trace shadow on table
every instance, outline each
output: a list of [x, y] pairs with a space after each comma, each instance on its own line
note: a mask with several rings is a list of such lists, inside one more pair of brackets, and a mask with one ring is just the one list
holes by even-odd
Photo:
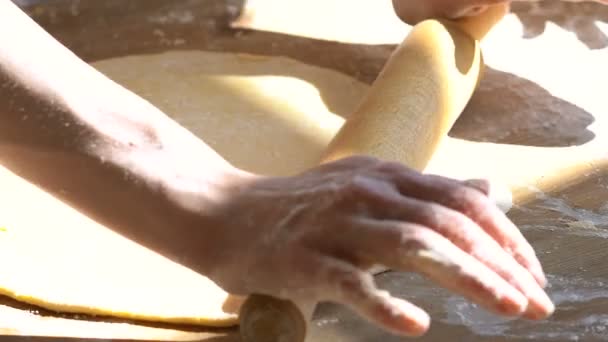
[[[182, 0], [169, 3], [157, 0], [134, 0], [125, 5], [123, 1], [86, 2], [70, 0], [53, 0], [52, 11], [29, 10], [40, 24], [84, 59], [90, 61], [135, 54], [159, 53], [169, 50], [201, 50], [223, 52], [236, 52], [287, 57], [309, 64], [338, 71], [351, 76], [365, 83], [371, 84], [394, 49], [394, 45], [351, 44], [307, 38], [279, 33], [230, 28], [230, 22], [238, 17], [243, 7], [243, 0]], [[534, 82], [511, 74], [488, 68], [480, 87], [449, 135], [464, 140], [546, 147], [579, 146], [594, 139], [594, 134], [586, 128], [595, 121], [592, 115], [581, 108], [552, 94]], [[513, 10], [531, 32], [551, 21], [566, 26], [565, 18], [587, 15], [608, 22], [608, 7], [590, 3], [573, 4], [551, 1], [543, 4], [513, 4]], [[299, 78], [316, 86], [329, 109], [340, 116], [349, 117], [343, 106], [339, 106], [333, 89], [305, 74], [295, 72], [286, 67], [282, 70], [273, 68], [272, 72], [277, 75]], [[583, 35], [586, 22], [582, 22], [570, 29]], [[262, 70], [247, 72], [263, 74], [270, 71]], [[588, 42], [597, 47], [601, 39]], [[593, 22], [586, 20], [587, 24], [595, 27]], [[543, 10], [534, 9], [541, 5]]]

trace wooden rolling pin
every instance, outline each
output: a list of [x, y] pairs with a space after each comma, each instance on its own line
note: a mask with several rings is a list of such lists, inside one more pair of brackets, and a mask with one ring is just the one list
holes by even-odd
[[[414, 26], [406, 38], [395, 50], [358, 108], [346, 122], [328, 147], [322, 159], [322, 163], [354, 155], [370, 155], [386, 160], [398, 161], [414, 169], [423, 171], [441, 141], [445, 137], [473, 94], [480, 80], [483, 67], [480, 41], [508, 11], [507, 5], [496, 5], [479, 16], [456, 21], [444, 20], [426, 20]], [[253, 294], [243, 304], [240, 314], [240, 327], [241, 339], [245, 342], [304, 342], [316, 303], [278, 299], [270, 296]]]

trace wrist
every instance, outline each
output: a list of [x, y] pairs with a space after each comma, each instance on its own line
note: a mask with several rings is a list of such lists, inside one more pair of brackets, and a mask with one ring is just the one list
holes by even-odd
[[[142, 196], [140, 200], [151, 201], [155, 198], [163, 203], [164, 211], [148, 212], [142, 210], [142, 215], [148, 216], [144, 222], [150, 222], [150, 217], [155, 217], [156, 228], [148, 227], [149, 233], [158, 237], [146, 244], [162, 254], [202, 274], [211, 275], [216, 268], [226, 258], [225, 249], [221, 243], [225, 225], [222, 217], [218, 218], [217, 211], [227, 202], [246, 187], [261, 177], [234, 167], [218, 155], [201, 140], [190, 132], [169, 118], [159, 114], [155, 108], [149, 107], [150, 115], [158, 119], [122, 126], [123, 135], [116, 139], [114, 135], [88, 152], [127, 175], [127, 186], [132, 186], [137, 183], [148, 195]], [[134, 137], [135, 143], [127, 143], [121, 138], [127, 136]], [[146, 132], [145, 139], [138, 136], [138, 132]]]
[[157, 251], [198, 273], [214, 278], [218, 267], [227, 263], [234, 252], [224, 243], [227, 223], [226, 217], [218, 214], [222, 212], [222, 207], [240, 192], [260, 177], [230, 166], [225, 161], [218, 162], [212, 158], [207, 159], [203, 153], [199, 153], [193, 148], [185, 151], [177, 152], [169, 148], [154, 150], [136, 149], [126, 152], [116, 154], [117, 163], [134, 174], [135, 178], [147, 183], [147, 187], [157, 194], [165, 204], [166, 210], [172, 215], [163, 215], [164, 227], [158, 227], [162, 232], [160, 241], [154, 241]]
[[[113, 106], [98, 106], [103, 114], [91, 119], [93, 128], [99, 137], [95, 143], [91, 143], [87, 152], [128, 172], [171, 195], [189, 193], [211, 201], [218, 200], [248, 180], [257, 177], [233, 166], [191, 132], [143, 99], [126, 91], [109, 97], [116, 101]], [[84, 110], [84, 113], [96, 112]]]

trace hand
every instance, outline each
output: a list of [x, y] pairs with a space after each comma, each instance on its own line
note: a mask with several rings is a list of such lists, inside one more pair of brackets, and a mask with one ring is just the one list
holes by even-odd
[[[412, 25], [429, 18], [443, 18], [454, 19], [467, 16], [477, 15], [484, 11], [488, 6], [502, 3], [511, 2], [503, 0], [427, 0], [423, 1], [415, 0], [393, 0], [393, 5], [398, 16], [405, 22]], [[571, 2], [576, 2], [593, 1], [605, 4], [608, 4], [608, 0], [565, 0]], [[516, 0], [514, 1], [528, 2], [539, 1], [537, 0]]]
[[373, 265], [383, 265], [399, 271], [414, 271], [498, 314], [540, 319], [552, 314], [553, 305], [542, 289], [545, 283], [543, 271], [531, 247], [519, 231], [487, 197], [483, 184], [462, 182], [431, 175], [423, 175], [397, 164], [366, 157], [354, 157], [323, 165], [295, 177], [281, 178], [254, 177], [232, 194], [224, 197], [210, 213], [214, 227], [221, 232], [214, 243], [217, 265], [207, 274], [229, 292], [244, 295], [252, 293], [267, 294], [282, 298], [337, 302], [348, 306], [363, 316], [388, 330], [398, 334], [419, 335], [428, 330], [429, 318], [423, 310], [403, 300], [395, 298], [377, 288], [368, 270]]

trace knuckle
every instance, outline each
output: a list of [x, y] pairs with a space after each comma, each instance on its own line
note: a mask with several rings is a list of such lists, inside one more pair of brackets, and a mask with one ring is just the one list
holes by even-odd
[[378, 160], [370, 156], [360, 155], [346, 157], [326, 163], [321, 164], [321, 165], [313, 169], [318, 170], [323, 170], [331, 172], [338, 172], [338, 173], [347, 171], [352, 172], [363, 168], [363, 169], [367, 168], [371, 165], [377, 164]]
[[446, 192], [451, 206], [460, 210], [465, 213], [472, 213], [484, 211], [491, 205], [491, 200], [486, 196], [485, 196], [478, 191], [465, 186], [456, 186]]
[[[425, 18], [415, 11], [411, 11], [411, 6], [408, 1], [394, 0], [392, 2], [394, 11], [401, 20], [408, 24], [412, 25], [416, 24]], [[413, 14], [416, 13], [416, 15]]]
[[370, 282], [374, 283], [371, 275], [355, 267], [340, 263], [341, 264], [334, 264], [326, 269], [326, 278], [330, 287], [337, 291], [338, 295], [344, 291], [359, 291], [362, 289], [367, 287]]
[[392, 161], [383, 161], [377, 165], [377, 170], [381, 172], [393, 175], [406, 175], [417, 174], [418, 172], [412, 169], [401, 163]]
[[434, 227], [438, 226], [441, 221], [441, 216], [444, 211], [442, 206], [436, 203], [427, 203], [420, 206], [415, 210], [414, 215], [416, 215], [419, 223], [429, 227]]
[[345, 272], [341, 272], [335, 279], [335, 283], [337, 287], [338, 291], [344, 294], [356, 294], [360, 295], [365, 293], [373, 287], [373, 279], [371, 274], [364, 272], [356, 270]]
[[419, 223], [428, 228], [426, 232], [421, 232], [426, 239], [430, 239], [429, 234], [438, 234], [449, 239], [456, 238], [463, 241], [467, 239], [461, 232], [465, 232], [472, 233], [471, 226], [472, 221], [465, 215], [457, 211], [445, 207], [439, 204], [433, 203], [429, 203], [420, 207], [417, 213]]
[[468, 179], [462, 183], [468, 187], [473, 188], [479, 191], [485, 195], [487, 196], [489, 194], [491, 185], [490, 186], [490, 182], [486, 179]]
[[440, 236], [435, 232], [424, 227], [415, 225], [408, 225], [408, 228], [404, 230], [400, 238], [400, 245], [398, 249], [396, 249], [398, 252], [397, 258], [400, 265], [406, 269], [416, 269], [420, 260], [421, 252], [426, 252], [435, 250], [434, 246]]
[[472, 233], [472, 228], [477, 225], [473, 219], [469, 216], [467, 212], [463, 211], [456, 210], [450, 209], [444, 209], [438, 219], [438, 223], [437, 224], [447, 231], [446, 233], [451, 235], [456, 234], [458, 235], [458, 232], [465, 232]]
[[398, 195], [398, 191], [394, 185], [384, 179], [380, 179], [374, 176], [363, 173], [357, 173], [348, 177], [344, 182], [340, 191], [339, 200], [340, 204], [347, 204], [350, 206], [359, 206], [373, 208], [378, 208], [382, 206], [390, 207], [396, 203]]
[[352, 199], [358, 197], [364, 197], [370, 192], [369, 187], [369, 182], [366, 177], [366, 176], [359, 173], [354, 173], [346, 178], [344, 182], [342, 190], [344, 194], [345, 199]]
[[425, 228], [415, 225], [402, 225], [399, 234], [396, 238], [397, 238], [401, 249], [410, 252], [414, 252], [422, 250], [428, 249], [429, 245], [429, 240], [432, 239]]

